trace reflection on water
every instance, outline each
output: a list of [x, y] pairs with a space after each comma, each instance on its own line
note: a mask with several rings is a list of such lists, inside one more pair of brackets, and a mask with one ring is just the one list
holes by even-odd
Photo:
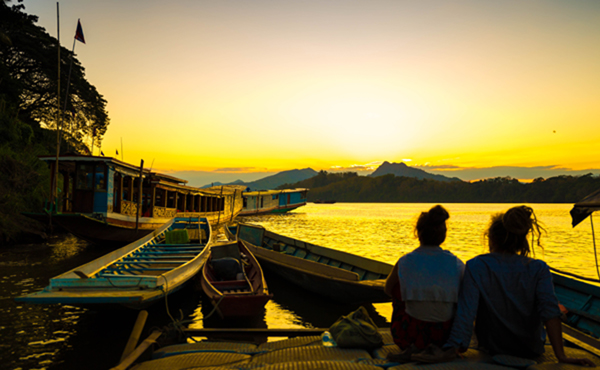
[[[96, 258], [107, 252], [68, 235], [51, 240], [48, 244], [29, 245], [0, 249], [0, 369], [108, 369], [118, 362], [137, 315], [134, 311], [97, 312], [85, 309], [58, 305], [30, 305], [14, 302], [15, 297], [43, 289], [50, 278]], [[244, 221], [260, 224], [273, 231], [299, 239], [394, 264], [401, 255], [418, 246], [413, 230], [419, 212], [428, 210], [433, 204], [310, 204], [288, 214], [246, 217]], [[223, 321], [215, 313], [209, 317], [212, 307], [205, 297], [191, 285], [150, 308], [146, 328], [163, 327], [171, 322], [170, 316], [183, 320], [192, 328], [327, 328], [341, 316], [349, 313], [358, 307], [341, 305], [319, 298], [288, 283], [267, 272], [266, 277], [274, 299], [267, 303], [263, 316], [249, 320]], [[572, 229], [569, 213], [571, 204], [534, 204], [537, 217], [545, 224], [548, 233], [543, 240], [544, 250], [538, 250], [536, 256], [547, 261], [552, 267], [593, 278], [597, 278], [591, 232], [589, 222]], [[452, 251], [465, 261], [487, 251], [482, 235], [492, 213], [508, 209], [511, 204], [444, 204], [450, 213], [448, 237], [443, 247]], [[391, 304], [376, 304], [365, 308], [379, 327], [388, 326], [391, 313]]]
[[[259, 224], [275, 232], [320, 245], [341, 250], [390, 263], [395, 263], [400, 256], [419, 246], [413, 231], [419, 213], [430, 208], [435, 204], [409, 204], [339, 203], [329, 204], [310, 204], [286, 215], [276, 215], [244, 217], [243, 221]], [[587, 222], [572, 229], [569, 212], [572, 204], [530, 204], [547, 231], [542, 240], [543, 250], [536, 249], [536, 258], [542, 259], [555, 268], [591, 278], [599, 278], [596, 271], [591, 228]], [[515, 204], [442, 204], [449, 210], [448, 235], [443, 247], [451, 251], [465, 261], [481, 253], [487, 253], [487, 245], [482, 236], [492, 214], [506, 210]]]

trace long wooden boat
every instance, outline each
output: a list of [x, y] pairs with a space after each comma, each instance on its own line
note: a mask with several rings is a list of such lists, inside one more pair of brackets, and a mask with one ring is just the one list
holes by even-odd
[[[554, 269], [550, 269], [553, 271], [553, 280], [555, 288], [555, 292], [561, 304], [566, 308], [567, 311], [563, 321], [570, 327], [583, 332], [595, 338], [600, 338], [600, 280], [587, 278]], [[594, 212], [600, 209], [600, 189], [575, 204], [570, 212], [572, 219], [573, 228], [584, 220]]]
[[[233, 220], [242, 209], [243, 203], [241, 194], [245, 187], [237, 185], [226, 185], [203, 189], [185, 185], [187, 181], [146, 169], [120, 161], [115, 158], [77, 155], [65, 155], [58, 158], [59, 188], [57, 204], [38, 213], [26, 213], [27, 216], [46, 222], [50, 220], [77, 236], [88, 241], [105, 246], [116, 247], [131, 243], [159, 228], [174, 217], [204, 217], [214, 228]], [[56, 157], [39, 157], [50, 165], [53, 178], [56, 161]]]
[[556, 295], [561, 305], [565, 307], [567, 312], [563, 318], [564, 323], [596, 338], [600, 338], [600, 286], [590, 284], [564, 275], [564, 273], [553, 273], [553, 281]]
[[343, 303], [368, 303], [389, 302], [391, 298], [384, 293], [385, 280], [394, 266], [389, 264], [337, 250], [315, 245], [274, 233], [259, 226], [243, 223], [239, 223], [237, 231], [237, 239], [245, 241], [250, 250], [260, 262], [262, 266], [292, 283], [321, 296]]
[[210, 300], [220, 317], [225, 318], [246, 317], [258, 315], [264, 311], [264, 306], [272, 297], [269, 291], [260, 265], [245, 243], [241, 241], [218, 243], [211, 246], [207, 264], [203, 265], [201, 284], [203, 290]]
[[178, 217], [171, 220], [166, 224], [137, 241], [51, 279], [49, 285], [41, 291], [17, 298], [19, 302], [46, 304], [64, 304], [78, 306], [99, 308], [121, 306], [134, 309], [142, 309], [162, 299], [167, 295], [179, 289], [194, 276], [198, 273], [208, 258], [211, 241], [211, 227], [207, 220], [193, 217], [183, 218]]
[[242, 216], [266, 214], [279, 213], [284, 213], [305, 205], [306, 203], [308, 189], [302, 188], [297, 189], [275, 190], [254, 191], [250, 192], [243, 192], [243, 208], [239, 214]]

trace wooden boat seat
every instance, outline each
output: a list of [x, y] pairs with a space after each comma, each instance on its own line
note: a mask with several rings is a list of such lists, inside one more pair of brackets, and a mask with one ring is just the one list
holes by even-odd
[[248, 287], [248, 282], [245, 280], [229, 280], [227, 281], [215, 281], [211, 283], [213, 286], [221, 291], [237, 290], [241, 290], [249, 288]]
[[241, 254], [238, 247], [237, 243], [233, 243], [231, 244], [227, 244], [215, 245], [211, 247], [211, 254], [213, 259], [219, 259], [228, 257], [233, 258], [239, 261], [241, 260]]

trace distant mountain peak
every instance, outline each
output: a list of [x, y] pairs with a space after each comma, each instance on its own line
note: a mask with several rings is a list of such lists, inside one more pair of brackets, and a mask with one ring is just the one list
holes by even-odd
[[401, 177], [411, 177], [419, 179], [430, 179], [440, 181], [463, 181], [455, 177], [451, 178], [441, 175], [432, 174], [420, 169], [410, 167], [403, 162], [397, 163], [391, 163], [385, 160], [374, 172], [369, 175], [371, 177], [375, 177], [390, 174]]
[[[214, 183], [212, 184], [225, 185], [247, 185], [252, 191], [259, 190], [271, 190], [285, 184], [292, 184], [312, 177], [318, 174], [316, 171], [310, 168], [305, 168], [303, 169], [297, 169], [280, 172], [274, 175], [268, 176], [264, 178], [250, 182], [245, 182], [238, 180], [232, 183], [223, 184], [219, 183]], [[207, 187], [211, 185], [206, 185], [203, 187]]]

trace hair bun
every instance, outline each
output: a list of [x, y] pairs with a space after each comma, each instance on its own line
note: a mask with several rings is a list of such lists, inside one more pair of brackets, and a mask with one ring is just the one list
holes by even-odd
[[510, 209], [504, 214], [502, 218], [502, 222], [506, 230], [511, 233], [518, 235], [526, 235], [531, 229], [533, 225], [533, 221], [531, 217], [533, 213], [533, 209], [529, 207], [525, 206], [518, 206]]
[[446, 209], [441, 206], [442, 205], [437, 205], [433, 207], [427, 212], [428, 216], [428, 221], [432, 224], [440, 224], [444, 222], [449, 218], [449, 214]]

